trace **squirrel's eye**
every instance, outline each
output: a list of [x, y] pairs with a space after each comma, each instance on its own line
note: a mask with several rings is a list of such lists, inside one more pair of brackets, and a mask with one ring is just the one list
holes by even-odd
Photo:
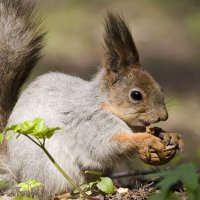
[[143, 99], [142, 96], [141, 92], [139, 91], [132, 91], [130, 94], [130, 96], [133, 100], [140, 101]]

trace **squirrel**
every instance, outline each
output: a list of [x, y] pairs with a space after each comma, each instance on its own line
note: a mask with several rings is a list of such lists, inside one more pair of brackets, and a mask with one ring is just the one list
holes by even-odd
[[[155, 150], [156, 159], [161, 159], [166, 146], [160, 138], [146, 132], [136, 132], [138, 126], [145, 127], [153, 123], [167, 120], [168, 116], [161, 87], [156, 81], [140, 64], [139, 55], [130, 30], [125, 21], [120, 15], [108, 13], [105, 19], [104, 50], [103, 61], [98, 73], [90, 82], [60, 72], [51, 72], [37, 77], [19, 96], [20, 88], [40, 57], [40, 51], [43, 46], [45, 33], [41, 28], [41, 20], [36, 20], [33, 16], [34, 4], [21, 0], [0, 0], [0, 75], [1, 79], [0, 90], [0, 127], [1, 131], [8, 125], [21, 123], [27, 119], [32, 120], [37, 117], [44, 119], [48, 127], [63, 127], [63, 130], [58, 130], [51, 138], [46, 141], [46, 148], [61, 166], [77, 184], [84, 183], [85, 177], [84, 170], [104, 170], [111, 167], [117, 162], [125, 159], [136, 151], [142, 151], [149, 155], [150, 148]], [[44, 183], [44, 187], [39, 187], [32, 192], [41, 199], [48, 199], [53, 195], [73, 190], [72, 186], [67, 182], [38, 147], [24, 136], [7, 141], [7, 164], [19, 182], [32, 178]], [[180, 135], [173, 133], [165, 133], [167, 142], [181, 148], [183, 143]], [[15, 192], [12, 187], [10, 192]]]

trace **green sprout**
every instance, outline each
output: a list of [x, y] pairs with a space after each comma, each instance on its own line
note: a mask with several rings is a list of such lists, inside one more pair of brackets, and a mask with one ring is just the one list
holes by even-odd
[[[17, 138], [23, 135], [28, 138], [33, 142], [40, 148], [41, 148], [51, 161], [54, 165], [65, 178], [74, 188], [82, 194], [84, 198], [91, 200], [92, 198], [83, 191], [68, 175], [60, 166], [51, 155], [45, 147], [45, 140], [51, 138], [56, 130], [62, 130], [62, 129], [58, 127], [54, 128], [50, 128], [46, 127], [44, 120], [40, 118], [37, 118], [32, 121], [26, 121], [21, 124], [13, 125], [6, 127], [4, 131], [0, 134], [0, 142], [3, 142], [4, 139], [11, 139], [15, 134]], [[22, 183], [21, 187], [22, 186], [26, 186], [27, 182], [26, 183]], [[23, 191], [23, 187], [19, 188]]]
[[25, 182], [20, 183], [16, 186], [20, 188], [20, 191], [29, 191], [30, 195], [31, 198], [32, 196], [32, 189], [40, 186], [43, 186], [43, 184], [35, 180], [31, 179], [30, 179]]
[[[115, 188], [112, 181], [109, 177], [102, 177], [103, 173], [102, 172], [90, 171], [85, 171], [85, 174], [88, 174], [93, 176], [93, 181], [88, 181], [84, 183], [80, 186], [85, 192], [89, 192], [93, 193], [94, 192], [98, 194], [113, 194], [115, 192]], [[77, 194], [79, 192], [76, 190], [74, 190], [73, 194]]]

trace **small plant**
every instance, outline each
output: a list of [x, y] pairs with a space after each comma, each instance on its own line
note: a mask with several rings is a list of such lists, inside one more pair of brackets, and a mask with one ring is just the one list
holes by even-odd
[[[112, 181], [109, 177], [102, 177], [103, 173], [102, 172], [90, 171], [85, 171], [85, 174], [88, 174], [93, 176], [93, 181], [90, 181], [86, 182], [80, 186], [85, 192], [88, 192], [93, 193], [98, 195], [99, 194], [113, 194], [115, 192], [115, 188]], [[76, 189], [73, 193], [73, 194], [77, 194], [78, 192]]]
[[98, 189], [106, 194], [113, 194], [115, 189], [115, 188], [112, 181], [109, 177], [100, 177], [100, 180], [96, 181], [96, 186]]
[[34, 197], [32, 195], [32, 189], [40, 186], [43, 186], [43, 184], [35, 180], [31, 179], [30, 179], [25, 182], [20, 183], [16, 186], [19, 187], [21, 192], [26, 191], [28, 191], [30, 195], [30, 197]]
[[176, 183], [181, 182], [185, 188], [189, 200], [195, 200], [200, 199], [200, 185], [198, 181], [198, 177], [196, 171], [196, 166], [192, 163], [187, 163], [179, 166], [173, 171], [166, 172], [162, 172], [151, 175], [148, 176], [151, 177], [161, 177], [164, 179], [158, 183], [159, 188], [160, 186], [161, 193], [152, 195], [149, 199], [152, 200], [178, 200], [179, 198], [178, 196], [171, 192], [171, 189]]
[[91, 200], [91, 197], [84, 192], [67, 174], [60, 166], [51, 155], [45, 147], [45, 143], [46, 139], [48, 139], [53, 136], [53, 135], [56, 130], [60, 130], [62, 129], [58, 127], [54, 128], [49, 128], [45, 126], [45, 124], [44, 120], [40, 118], [37, 118], [32, 121], [26, 121], [21, 124], [13, 125], [6, 127], [4, 131], [0, 134], [0, 142], [1, 142], [5, 139], [3, 138], [10, 139], [11, 139], [15, 134], [17, 138], [23, 135], [28, 138], [33, 142], [40, 148], [41, 148], [55, 166], [65, 178], [75, 189], [87, 199]]

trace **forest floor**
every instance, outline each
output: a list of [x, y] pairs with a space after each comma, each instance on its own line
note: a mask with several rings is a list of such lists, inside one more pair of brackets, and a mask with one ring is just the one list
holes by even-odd
[[[105, 195], [107, 196], [99, 195], [94, 197], [94, 200], [145, 200], [149, 198], [151, 194], [157, 193], [161, 192], [152, 187], [142, 187], [138, 189], [119, 188], [114, 195]], [[51, 200], [64, 200], [77, 199], [81, 199], [79, 198], [72, 198], [67, 194], [63, 194], [65, 195], [60, 195], [59, 198], [54, 198]], [[183, 192], [175, 192], [175, 193], [180, 199], [181, 200], [187, 200], [187, 197], [185, 193]], [[15, 197], [10, 197], [6, 195], [2, 196], [0, 196], [0, 200], [14, 200]], [[30, 200], [28, 199], [22, 198], [21, 200]]]
[[[137, 178], [138, 179], [132, 178], [134, 179], [134, 183], [129, 183], [132, 185], [123, 185], [121, 188], [120, 186], [115, 184], [116, 188], [114, 194], [110, 195], [102, 195], [98, 193], [91, 195], [91, 192], [86, 192], [93, 197], [94, 200], [144, 200], [148, 199], [151, 195], [160, 193], [160, 189], [156, 188], [156, 184], [157, 182], [152, 180], [148, 180], [144, 181], [143, 179]], [[180, 200], [187, 200], [187, 196], [185, 192], [183, 190], [182, 185], [178, 184], [172, 188], [174, 194], [179, 197]], [[82, 199], [79, 195], [71, 195], [70, 193], [66, 193], [55, 197], [54, 198], [53, 196], [51, 200], [63, 200]], [[2, 195], [1, 197], [0, 195], [0, 200], [15, 200], [15, 197], [10, 197], [6, 195]], [[32, 200], [28, 198], [23, 197], [25, 198], [21, 198], [18, 200]], [[38, 199], [33, 199], [36, 200]]]

